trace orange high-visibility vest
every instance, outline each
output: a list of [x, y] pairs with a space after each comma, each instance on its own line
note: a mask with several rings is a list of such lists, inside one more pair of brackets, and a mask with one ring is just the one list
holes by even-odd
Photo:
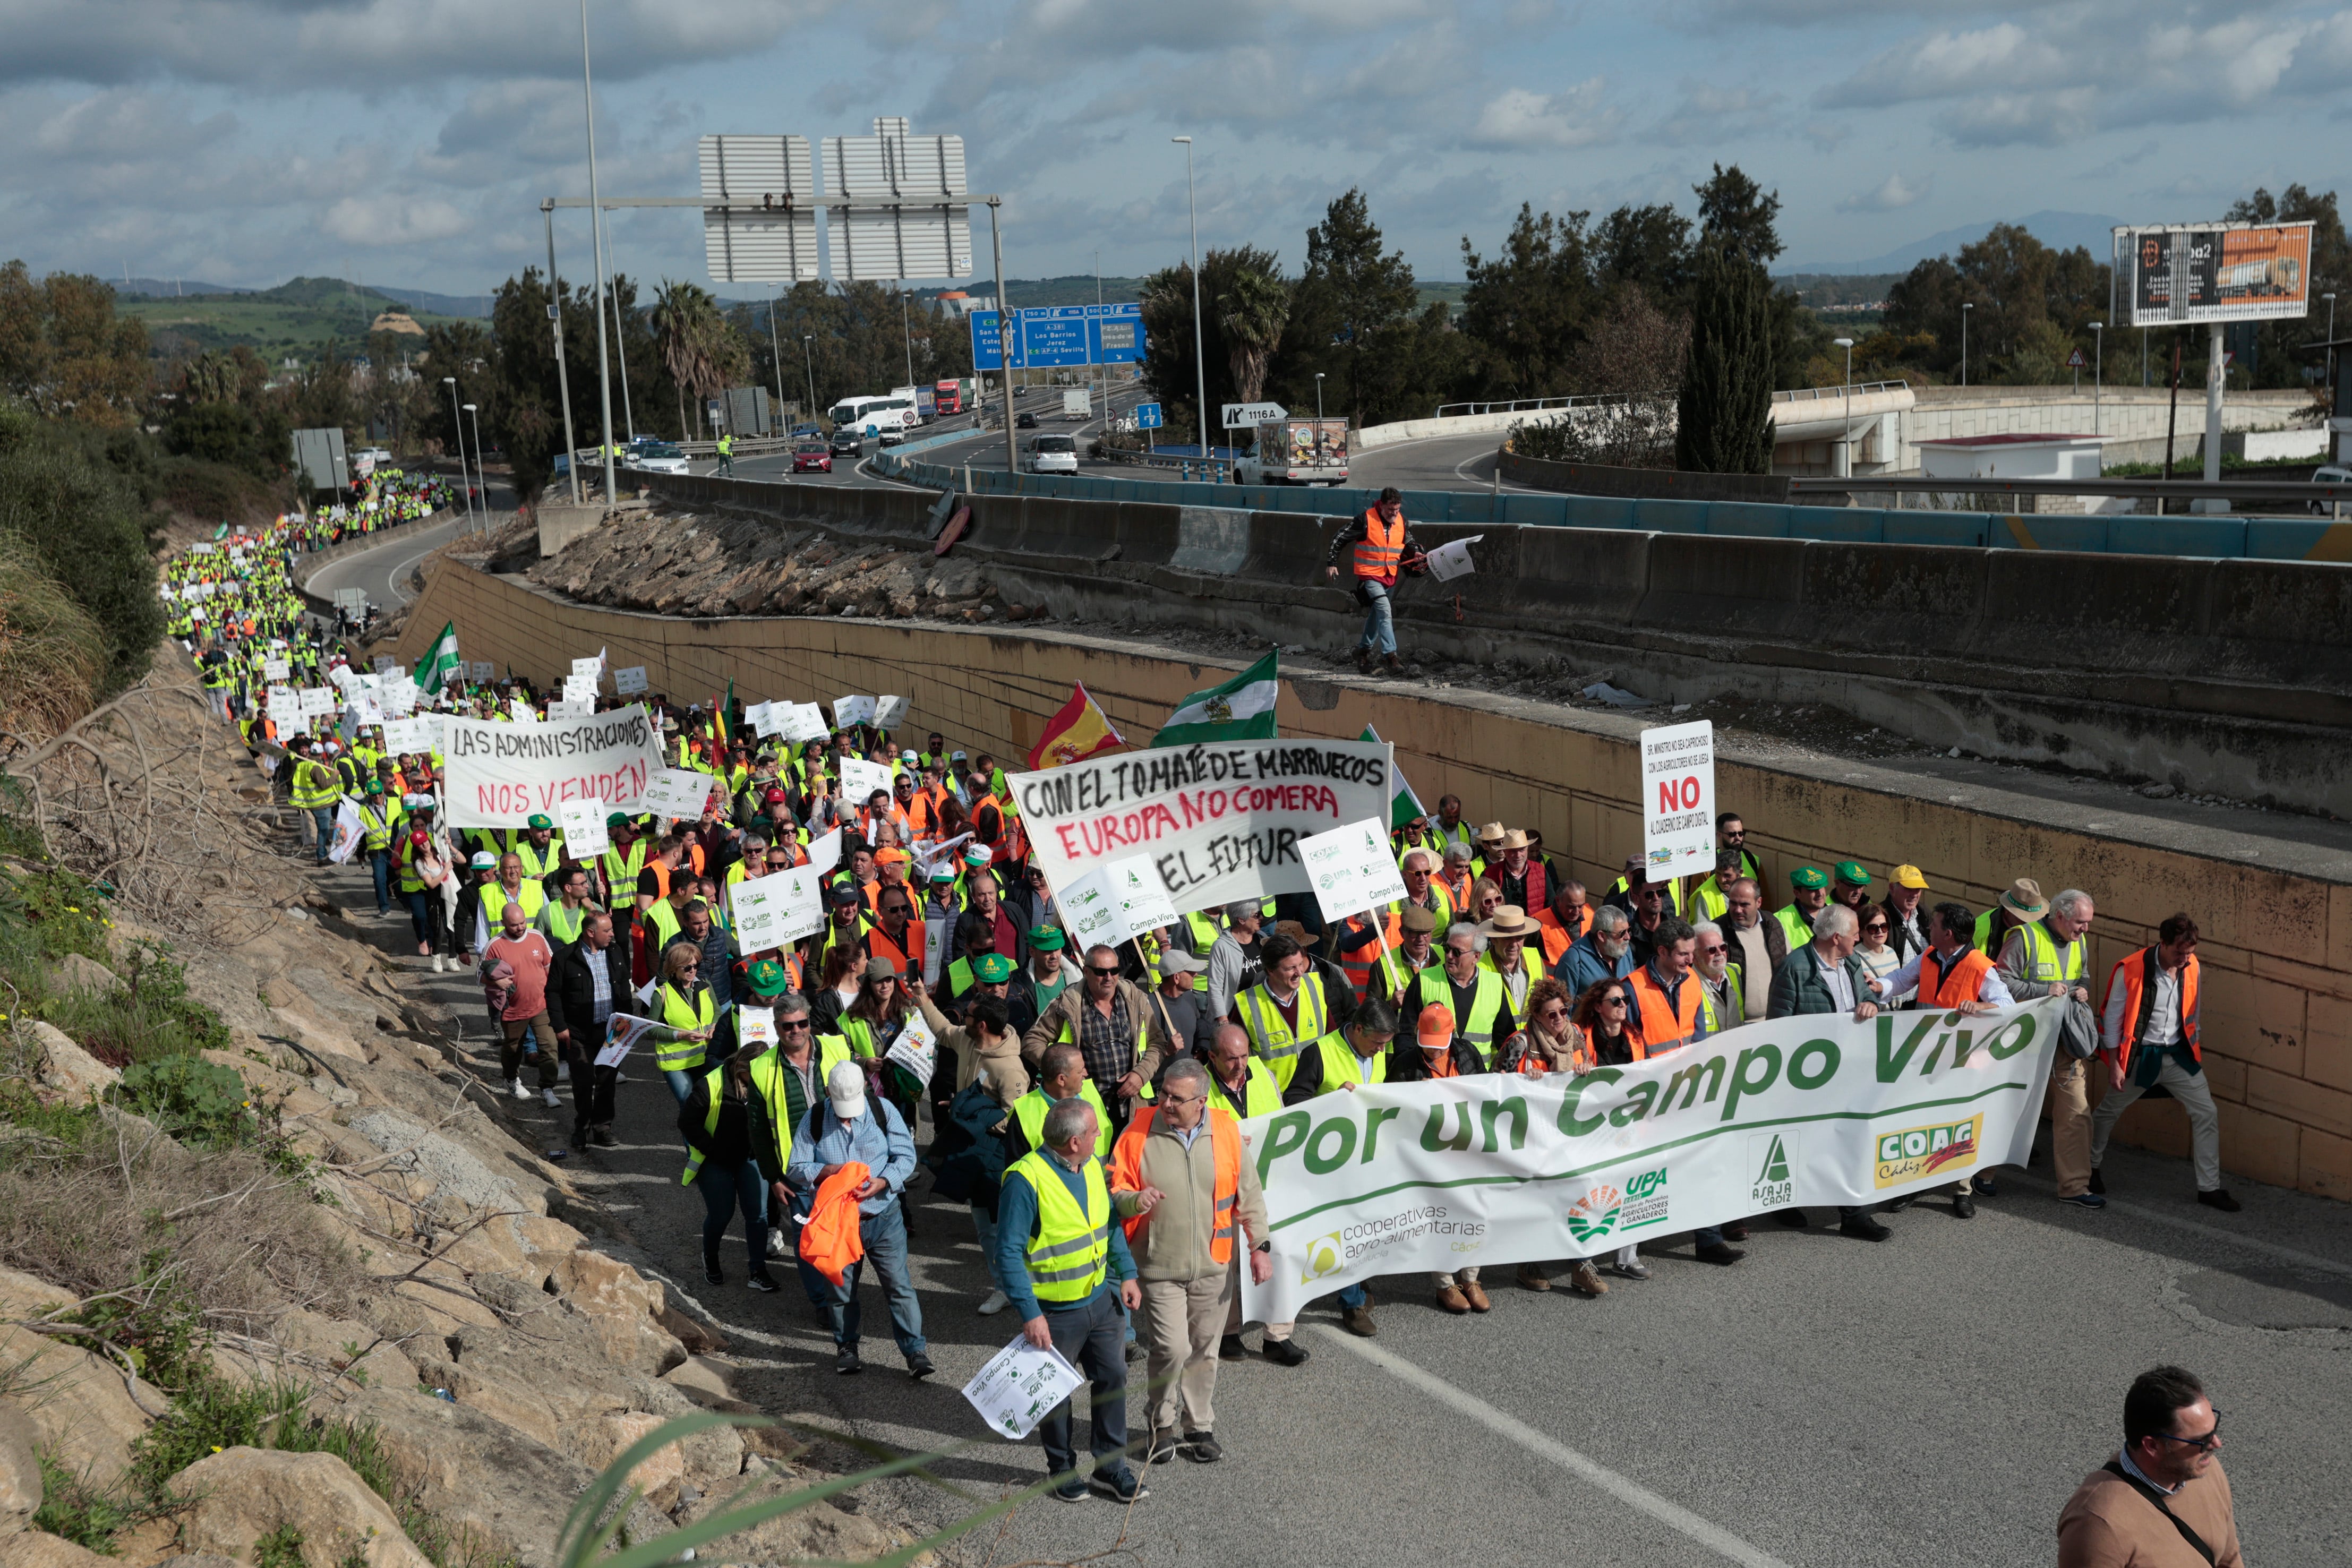
[[[2149, 981], [2159, 962], [2156, 946], [2152, 945], [2123, 959], [2111, 972], [2108, 995], [2118, 983], [2125, 988], [2126, 1005], [2118, 1045], [2120, 1065], [2128, 1073], [2132, 1053], [2144, 1033], [2154, 1004], [2154, 987]], [[2179, 1006], [2182, 1038], [2194, 1060], [2201, 1063], [2200, 1031], [2200, 966], [2193, 952], [2185, 959], [2179, 977]]]
[[1637, 1040], [1636, 1061], [1668, 1051], [1688, 1040], [1697, 1030], [1703, 983], [1696, 974], [1687, 975], [1679, 991], [1680, 1007], [1672, 1004], [1646, 965], [1638, 969], [1624, 982], [1633, 993], [1636, 1004], [1634, 1024]]
[[1406, 524], [1401, 509], [1393, 524], [1384, 523], [1377, 505], [1367, 509], [1363, 517], [1365, 538], [1355, 544], [1352, 550], [1352, 572], [1360, 580], [1376, 580], [1392, 585], [1396, 581], [1404, 545]]
[[1992, 968], [1991, 959], [1973, 948], [1964, 949], [1948, 972], [1943, 969], [1941, 961], [1932, 948], [1921, 954], [1917, 998], [1914, 1007], [1926, 1009], [1950, 1009], [1960, 1002], [1977, 1000], [1983, 975]]
[[[1238, 1123], [1230, 1112], [1213, 1106], [1207, 1108], [1214, 1163], [1213, 1218], [1210, 1249], [1212, 1261], [1221, 1267], [1231, 1260], [1235, 1234], [1241, 1155]], [[1138, 1191], [1141, 1188], [1140, 1169], [1143, 1146], [1159, 1107], [1141, 1107], [1122, 1133], [1115, 1147], [1108, 1183], [1113, 1191]], [[1140, 1214], [1120, 1222], [1130, 1242], [1153, 1217]]]

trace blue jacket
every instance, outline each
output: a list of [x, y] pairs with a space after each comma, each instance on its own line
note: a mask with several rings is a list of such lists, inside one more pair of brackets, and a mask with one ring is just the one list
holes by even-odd
[[1571, 999], [1580, 996], [1589, 987], [1609, 979], [1623, 979], [1636, 967], [1631, 946], [1612, 965], [1602, 957], [1594, 943], [1594, 933], [1589, 931], [1564, 952], [1552, 972], [1569, 989]]
[[[1043, 1309], [1030, 1287], [1026, 1248], [1038, 1230], [1038, 1197], [1024, 1174], [1006, 1172], [998, 1197], [996, 1243], [998, 1277], [1007, 1282], [1007, 1297], [1021, 1322], [1038, 1315]], [[1070, 1310], [1094, 1301], [1107, 1291], [1116, 1294], [1119, 1282], [1138, 1276], [1122, 1228], [1114, 1212], [1108, 1236], [1108, 1266], [1103, 1281], [1086, 1301], [1067, 1303], [1055, 1310]], [[1042, 1155], [1083, 1205], [1086, 1197], [1081, 1176], [1067, 1170], [1049, 1152]]]
[[916, 1152], [912, 1138], [895, 1106], [876, 1095], [868, 1094], [866, 1113], [845, 1124], [835, 1116], [828, 1100], [822, 1098], [805, 1113], [793, 1143], [793, 1158], [784, 1178], [798, 1196], [797, 1207], [804, 1213], [825, 1166], [863, 1162], [883, 1183], [885, 1190], [860, 1202], [860, 1215], [877, 1215], [893, 1205], [915, 1166]]

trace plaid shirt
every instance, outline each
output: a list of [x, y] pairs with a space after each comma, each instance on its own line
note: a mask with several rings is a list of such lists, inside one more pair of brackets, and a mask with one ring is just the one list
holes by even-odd
[[1107, 1100], [1115, 1085], [1135, 1067], [1136, 1028], [1129, 1015], [1124, 989], [1116, 989], [1111, 1010], [1108, 1017], [1088, 999], [1078, 1007], [1079, 1030], [1078, 1045], [1089, 1077]]

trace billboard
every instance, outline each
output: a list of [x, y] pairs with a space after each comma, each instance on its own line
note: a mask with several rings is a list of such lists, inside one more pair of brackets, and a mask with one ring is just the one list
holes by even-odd
[[2263, 225], [2187, 225], [2115, 228], [2114, 287], [2118, 310], [2133, 327], [2301, 318], [2308, 314], [2313, 224], [2307, 222]]
[[[1028, 308], [1013, 311], [1013, 369], [1075, 368], [1091, 365], [1133, 363], [1143, 358], [1146, 339], [1139, 302], [1118, 304]], [[976, 372], [1003, 370], [1003, 351], [996, 311], [975, 310], [968, 316]]]

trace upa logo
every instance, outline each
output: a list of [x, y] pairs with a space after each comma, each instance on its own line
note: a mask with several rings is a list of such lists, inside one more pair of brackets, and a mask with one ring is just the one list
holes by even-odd
[[1780, 1133], [1753, 1134], [1748, 1138], [1751, 1186], [1749, 1204], [1757, 1211], [1793, 1206], [1796, 1202], [1792, 1168], [1796, 1153], [1795, 1140]]
[[1332, 1232], [1318, 1238], [1308, 1243], [1300, 1282], [1305, 1284], [1335, 1272], [1340, 1268], [1344, 1254], [1341, 1232]]
[[1566, 1219], [1572, 1235], [1579, 1242], [1594, 1240], [1606, 1237], [1616, 1226], [1622, 1207], [1623, 1197], [1619, 1188], [1606, 1182], [1591, 1187], [1568, 1208]]
[[1980, 1113], [1963, 1122], [1936, 1124], [1882, 1134], [1875, 1139], [1874, 1186], [1880, 1189], [1965, 1170], [1978, 1162], [1983, 1118]]

